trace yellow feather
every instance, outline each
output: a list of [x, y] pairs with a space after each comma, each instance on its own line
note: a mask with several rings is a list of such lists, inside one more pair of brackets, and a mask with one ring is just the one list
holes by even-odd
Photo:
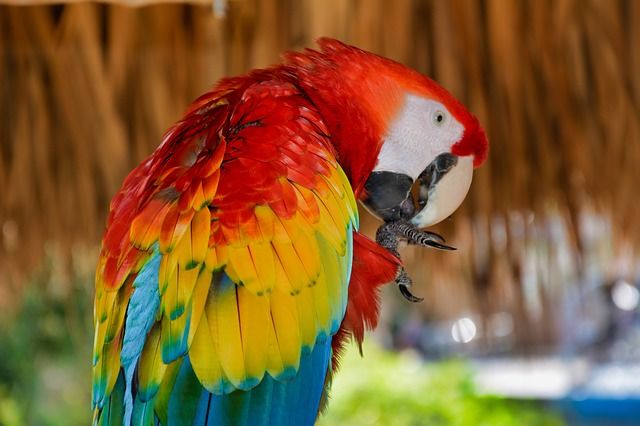
[[228, 251], [229, 255], [229, 263], [241, 284], [255, 294], [260, 294], [264, 293], [265, 289], [260, 281], [252, 258], [248, 246], [244, 246], [242, 247], [230, 247]]
[[273, 238], [274, 234], [274, 228], [275, 214], [269, 206], [263, 205], [259, 205], [255, 207], [254, 213], [258, 223], [259, 228], [265, 241], [269, 241]]
[[93, 356], [93, 365], [95, 366], [100, 359], [102, 352], [104, 344], [104, 337], [106, 332], [107, 325], [105, 321], [104, 323], [96, 323], [94, 331], [94, 340], [92, 356]]
[[112, 320], [114, 305], [116, 301], [118, 291], [103, 291], [100, 298], [97, 300], [95, 312], [96, 321], [95, 322], [94, 349], [94, 358], [100, 351], [101, 353], [106, 340], [107, 330]]
[[241, 232], [240, 226], [235, 226], [231, 227], [220, 225], [220, 229], [222, 232], [228, 246], [233, 247], [244, 247], [249, 243], [249, 239], [245, 233]]
[[162, 223], [170, 207], [170, 204], [159, 205], [159, 201], [152, 201], [145, 209], [142, 213], [137, 215], [131, 223], [130, 232], [130, 240], [135, 246], [142, 250], [147, 250], [158, 239]]
[[94, 355], [92, 374], [94, 385], [98, 389], [104, 389], [104, 392], [101, 392], [102, 395], [109, 395], [116, 381], [120, 368], [120, 359], [121, 339], [114, 339], [110, 344], [102, 345], [93, 349], [98, 353]]
[[327, 290], [328, 297], [331, 302], [332, 311], [331, 316], [333, 321], [340, 321], [344, 314], [346, 307], [347, 294], [348, 290], [347, 286], [342, 285], [347, 281], [342, 275], [342, 268], [337, 253], [322, 236], [318, 236], [318, 241], [320, 253], [323, 263], [322, 262], [323, 269], [322, 273]]
[[222, 244], [215, 247], [216, 254], [217, 264], [221, 266], [226, 264], [228, 263], [229, 253], [229, 247], [226, 245]]
[[198, 328], [202, 316], [204, 311], [205, 304], [207, 300], [213, 273], [207, 269], [203, 269], [197, 279], [196, 284], [191, 299], [191, 313], [190, 326], [188, 340], [188, 345], [190, 346], [194, 337], [195, 333]]
[[[309, 278], [307, 285], [313, 285], [317, 279], [320, 271], [320, 260], [317, 244], [312, 235], [313, 231], [299, 213], [292, 220], [282, 221], [290, 236], [293, 247]], [[295, 232], [299, 230], [303, 232]]]
[[344, 238], [344, 233], [340, 231], [342, 228], [337, 228], [323, 202], [319, 202], [318, 205], [320, 214], [320, 218], [318, 222], [315, 226], [315, 228], [330, 244], [332, 246], [342, 255], [346, 252], [346, 242]]
[[304, 348], [312, 350], [315, 343], [318, 329], [316, 309], [315, 303], [312, 297], [312, 289], [305, 287], [299, 294], [293, 296], [296, 301], [298, 313], [298, 325], [300, 329], [301, 342]]
[[275, 249], [279, 262], [276, 262], [276, 269], [281, 268], [286, 276], [291, 287], [291, 293], [294, 294], [298, 293], [302, 288], [307, 286], [311, 281], [311, 280], [304, 268], [300, 259], [290, 241], [282, 242], [273, 241], [272, 245]]
[[196, 211], [190, 208], [179, 214], [177, 221], [172, 231], [163, 238], [163, 234], [161, 231], [160, 242], [160, 250], [163, 252], [171, 252], [187, 231], [194, 215]]
[[344, 230], [348, 222], [348, 218], [344, 216], [344, 212], [340, 209], [339, 204], [340, 204], [334, 197], [326, 181], [319, 179], [317, 182], [317, 186], [314, 191], [321, 200], [321, 204], [326, 208], [334, 224], [334, 227], [341, 232]]
[[296, 191], [298, 206], [298, 211], [310, 225], [314, 225], [319, 220], [318, 209], [318, 201], [316, 196], [313, 192], [302, 186], [297, 184], [292, 184]]
[[112, 390], [117, 380], [120, 369], [120, 355], [122, 342], [121, 338], [114, 339], [110, 344], [104, 346], [102, 359], [99, 364], [102, 368], [102, 377], [106, 377], [106, 391], [105, 395], [108, 395]]
[[311, 288], [313, 300], [315, 305], [317, 323], [319, 327], [326, 335], [328, 337], [330, 333], [332, 319], [331, 304], [340, 301], [333, 301], [330, 297], [326, 278], [324, 274], [320, 274], [317, 283]]
[[192, 260], [193, 264], [199, 264], [203, 262], [207, 253], [210, 231], [210, 226], [211, 216], [208, 208], [204, 208], [195, 213], [191, 226]]
[[[217, 346], [215, 341], [217, 334], [217, 315], [210, 311], [201, 316], [200, 321], [195, 327], [196, 331], [189, 351], [189, 355], [194, 372], [202, 384], [209, 392], [220, 395], [224, 389], [223, 385], [225, 378], [220, 361]], [[208, 303], [213, 303], [210, 299]]]
[[120, 332], [122, 330], [130, 296], [132, 291], [132, 286], [130, 282], [129, 284], [120, 288], [117, 292], [117, 296], [109, 318], [105, 337], [104, 338], [104, 343], [107, 343], [113, 340]]
[[165, 314], [161, 320], [161, 341], [163, 361], [168, 363], [174, 361], [177, 356], [183, 355], [183, 351], [187, 349], [182, 343], [186, 331], [188, 315], [183, 313], [178, 316], [171, 317], [171, 316]]
[[[282, 362], [285, 368], [297, 370], [299, 366], [301, 347], [300, 327], [298, 325], [298, 317], [296, 297], [291, 295], [288, 291], [283, 291], [276, 287], [271, 295], [271, 315], [276, 338]], [[270, 370], [270, 374], [277, 377], [283, 371]]]
[[[179, 298], [178, 293], [178, 283], [179, 275], [178, 268], [176, 268], [164, 284], [160, 283], [161, 305], [161, 313], [166, 316], [170, 315], [170, 313], [175, 307]], [[162, 260], [161, 263], [162, 266]]]
[[257, 296], [244, 287], [237, 287], [238, 301], [238, 314], [240, 318], [242, 343], [247, 377], [249, 381], [246, 386], [251, 387], [259, 382], [262, 378], [265, 372], [267, 363], [268, 335], [267, 325], [270, 320], [269, 309], [269, 304], [266, 296]]
[[242, 346], [240, 325], [238, 319], [236, 291], [235, 284], [225, 280], [222, 282], [217, 282], [213, 284], [215, 289], [212, 301], [206, 307], [209, 319], [215, 314], [215, 321], [210, 321], [209, 325], [211, 329], [211, 333], [215, 340], [216, 344], [216, 349], [219, 355], [220, 361], [224, 374], [235, 387], [239, 387], [246, 379], [244, 356]]
[[278, 218], [276, 224], [279, 222], [285, 230], [286, 234], [286, 240], [291, 241], [295, 240], [309, 228], [308, 223], [300, 218], [300, 215], [297, 211], [294, 215], [287, 219]]
[[137, 372], [140, 387], [145, 390], [151, 390], [153, 394], [153, 388], [160, 385], [166, 369], [166, 364], [162, 361], [161, 348], [161, 333], [159, 323], [155, 323], [148, 335], [141, 354]]
[[[249, 251], [259, 280], [264, 293], [270, 293], [272, 291], [275, 284], [275, 278], [276, 274], [275, 269], [275, 262], [273, 249], [272, 245], [267, 242], [253, 242], [249, 244]], [[256, 293], [259, 295], [264, 294], [262, 293]]]
[[174, 252], [170, 252], [172, 253], [164, 254], [162, 257], [159, 269], [159, 290], [161, 295], [163, 295], [167, 288], [170, 282], [174, 282], [177, 278], [176, 275], [177, 265], [178, 267], [177, 257]]
[[206, 205], [208, 200], [206, 198], [204, 194], [202, 183], [201, 182], [197, 184], [198, 186], [194, 194], [192, 202], [192, 205], [195, 210], [200, 210]]
[[96, 308], [96, 320], [102, 323], [107, 321], [108, 314], [112, 312], [114, 305], [118, 295], [118, 290], [105, 290], [101, 292], [100, 296], [97, 301]]
[[289, 280], [279, 259], [276, 254], [275, 259], [275, 267], [276, 277], [275, 282], [274, 289], [279, 289], [279, 290], [288, 294], [293, 294], [300, 290], [294, 289]]
[[[281, 243], [290, 241], [291, 237], [283, 225], [281, 219], [276, 216], [273, 212], [273, 219], [272, 223], [273, 225], [273, 229], [272, 242]], [[295, 231], [294, 234], [295, 237]]]
[[283, 357], [282, 356], [281, 351], [276, 333], [271, 310], [271, 306], [272, 302], [271, 297], [268, 297], [269, 303], [269, 319], [267, 322], [268, 343], [267, 350], [267, 372], [273, 377], [277, 377], [284, 369]]
[[170, 254], [173, 258], [177, 259], [178, 264], [184, 268], [190, 266], [192, 262], [193, 256], [192, 252], [191, 225], [193, 224], [189, 224], [186, 230], [183, 235], [178, 241], [174, 248]]
[[337, 207], [340, 213], [341, 223], [345, 225], [351, 221], [349, 208], [344, 190], [338, 182], [335, 182], [340, 178], [335, 174], [330, 177], [323, 176], [322, 178], [327, 186], [325, 197], [326, 202], [331, 204]]
[[221, 266], [219, 261], [218, 260], [216, 252], [216, 249], [212, 247], [207, 250], [204, 261], [207, 269], [210, 271], [214, 271], [216, 269]]
[[193, 292], [199, 275], [199, 268], [189, 269], [184, 270], [180, 267], [178, 270], [178, 290], [177, 294], [178, 298], [175, 308], [178, 310], [184, 310], [188, 302], [191, 298]]
[[357, 230], [359, 225], [359, 220], [357, 204], [354, 193], [349, 181], [341, 167], [337, 167], [337, 173], [340, 181], [343, 187], [347, 197], [347, 204], [349, 211], [351, 221], [354, 225]]

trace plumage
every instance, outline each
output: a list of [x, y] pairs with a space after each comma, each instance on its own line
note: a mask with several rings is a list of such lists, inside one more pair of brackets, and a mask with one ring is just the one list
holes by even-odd
[[166, 365], [162, 358], [161, 331], [160, 324], [156, 323], [145, 337], [145, 343], [137, 365], [137, 383], [143, 385], [138, 388], [138, 398], [142, 401], [149, 401], [154, 397], [158, 390], [166, 369]]
[[[194, 102], [181, 120], [167, 131], [158, 149], [129, 174], [112, 202], [97, 269], [94, 319], [93, 386], [94, 424], [313, 425], [323, 402], [341, 349], [350, 336], [361, 343], [365, 328], [375, 327], [378, 312], [377, 287], [394, 279], [401, 263], [398, 258], [358, 232], [359, 221], [356, 200], [365, 197], [364, 185], [375, 164], [387, 126], [401, 106], [402, 90], [449, 99], [432, 81], [396, 63], [333, 40], [322, 39], [321, 50], [288, 55], [285, 64], [223, 80]], [[457, 151], [483, 154], [478, 146], [460, 140]], [[466, 120], [462, 108], [452, 102], [454, 110]]]

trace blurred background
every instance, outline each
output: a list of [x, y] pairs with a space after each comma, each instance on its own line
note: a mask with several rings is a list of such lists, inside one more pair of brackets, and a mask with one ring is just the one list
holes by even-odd
[[[391, 286], [384, 291], [382, 325], [368, 340], [363, 360], [353, 350], [347, 354], [324, 425], [640, 425], [640, 218], [640, 1], [570, 0], [226, 0], [177, 2], [137, 0], [103, 3], [0, 0], [0, 425], [80, 425], [88, 423], [93, 271], [110, 199], [128, 171], [156, 147], [162, 135], [193, 100], [220, 78], [278, 62], [280, 52], [312, 46], [317, 36], [331, 36], [400, 61], [434, 78], [470, 107], [484, 125], [492, 145], [488, 163], [476, 172], [470, 195], [455, 216], [435, 229], [459, 250], [453, 253], [406, 249], [402, 254], [423, 303], [409, 304]], [[371, 234], [378, 224], [362, 211], [364, 229]]]

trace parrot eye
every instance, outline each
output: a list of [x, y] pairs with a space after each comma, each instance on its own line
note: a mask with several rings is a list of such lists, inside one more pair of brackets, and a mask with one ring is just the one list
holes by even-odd
[[436, 126], [440, 126], [444, 123], [446, 118], [445, 113], [439, 110], [433, 113], [433, 121]]

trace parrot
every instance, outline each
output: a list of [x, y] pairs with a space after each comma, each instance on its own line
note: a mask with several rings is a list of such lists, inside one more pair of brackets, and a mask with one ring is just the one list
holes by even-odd
[[[129, 173], [111, 202], [95, 274], [92, 404], [93, 425], [312, 425], [325, 409], [342, 350], [350, 340], [361, 346], [365, 331], [377, 327], [380, 286], [395, 282], [409, 301], [421, 300], [409, 291], [411, 283], [397, 250], [400, 243], [448, 250], [443, 237], [425, 229], [449, 217], [465, 199], [475, 169], [486, 160], [489, 142], [477, 118], [447, 91], [425, 75], [395, 61], [330, 38], [320, 38], [318, 48], [286, 53], [280, 64], [223, 79], [189, 106], [184, 116], [165, 133], [158, 148]], [[359, 231], [358, 203], [382, 222], [374, 241]]]

